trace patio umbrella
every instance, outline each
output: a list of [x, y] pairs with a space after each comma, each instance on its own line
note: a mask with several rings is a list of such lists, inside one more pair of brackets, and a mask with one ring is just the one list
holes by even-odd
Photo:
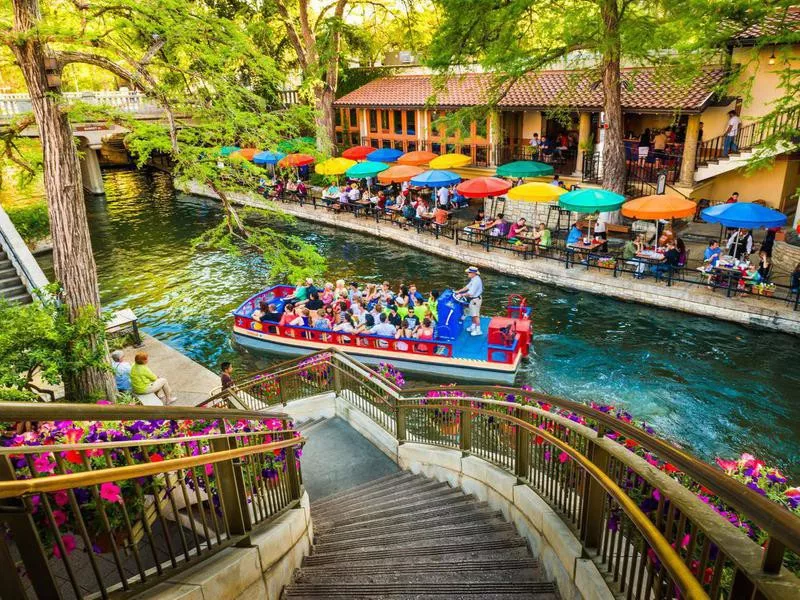
[[395, 165], [382, 172], [378, 176], [378, 181], [385, 184], [395, 183], [399, 183], [411, 180], [414, 177], [426, 171], [420, 167], [408, 165]]
[[288, 140], [284, 140], [277, 145], [277, 150], [286, 153], [298, 152], [303, 149], [309, 146], [314, 146], [316, 142], [314, 137], [300, 137]]
[[431, 160], [435, 159], [438, 155], [432, 152], [424, 151], [414, 151], [405, 154], [398, 158], [396, 162], [400, 164], [418, 166], [429, 163]]
[[694, 215], [696, 210], [696, 203], [678, 195], [653, 195], [637, 198], [624, 203], [621, 208], [622, 214], [628, 217], [647, 220], [681, 218]]
[[219, 151], [219, 155], [223, 157], [227, 157], [241, 149], [237, 146], [223, 146]]
[[478, 198], [493, 197], [503, 195], [511, 189], [511, 184], [504, 180], [494, 177], [479, 177], [467, 180], [459, 184], [456, 189], [463, 196], [470, 198]]
[[703, 220], [709, 223], [719, 223], [724, 226], [750, 229], [779, 227], [785, 225], [787, 221], [787, 216], [779, 211], [753, 203], [745, 202], [717, 205], [705, 209], [700, 213]]
[[582, 189], [569, 192], [561, 196], [558, 200], [560, 207], [575, 212], [586, 213], [605, 212], [618, 210], [625, 201], [624, 196], [607, 190], [599, 189]]
[[279, 167], [298, 167], [308, 165], [314, 162], [314, 158], [310, 155], [297, 153], [299, 154], [288, 154], [277, 163]]
[[472, 162], [472, 157], [461, 154], [449, 153], [451, 154], [445, 154], [430, 160], [429, 165], [432, 169], [447, 169], [461, 167], [466, 165]]
[[255, 154], [252, 160], [257, 165], [274, 165], [284, 158], [285, 154], [280, 152], [264, 151]]
[[509, 163], [497, 167], [496, 172], [497, 176], [520, 178], [535, 177], [551, 175], [554, 173], [554, 168], [550, 165], [544, 163], [533, 161], [524, 160]]
[[511, 188], [506, 196], [512, 200], [516, 200], [534, 202], [552, 202], [556, 200], [561, 196], [568, 192], [564, 189], [550, 184], [539, 182], [532, 182]]
[[387, 163], [396, 161], [403, 153], [402, 151], [390, 148], [381, 148], [374, 151], [367, 155], [367, 160], [374, 162], [383, 162]]
[[367, 162], [359, 162], [347, 169], [345, 173], [347, 177], [355, 179], [364, 179], [374, 177], [379, 173], [388, 169], [390, 165], [380, 162], [375, 162], [367, 161]]
[[438, 187], [444, 187], [459, 183], [461, 180], [460, 176], [447, 170], [440, 170], [430, 169], [412, 178], [409, 182], [414, 186], [435, 188]]
[[375, 151], [375, 148], [368, 146], [353, 146], [343, 151], [341, 155], [344, 158], [352, 160], [365, 160], [367, 156], [371, 153]]
[[358, 163], [353, 160], [340, 157], [331, 158], [315, 165], [315, 171], [317, 174], [330, 176], [333, 175], [338, 176], [343, 174], [351, 167]]
[[254, 156], [259, 151], [254, 148], [243, 148], [231, 154], [231, 156], [238, 156], [252, 162]]

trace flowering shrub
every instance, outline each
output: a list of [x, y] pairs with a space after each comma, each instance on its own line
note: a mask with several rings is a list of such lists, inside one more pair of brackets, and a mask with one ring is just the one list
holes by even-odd
[[[9, 455], [17, 479], [22, 479], [100, 470], [134, 464], [161, 462], [168, 459], [206, 454], [211, 451], [207, 436], [224, 433], [269, 432], [284, 429], [281, 420], [273, 419], [224, 421], [217, 419], [205, 419], [110, 421], [68, 421], [40, 422], [35, 430], [17, 433], [16, 429], [5, 429], [0, 438], [0, 445], [9, 448], [41, 446], [43, 452]], [[79, 526], [74, 510], [76, 505], [82, 516], [95, 552], [102, 552], [109, 544], [103, 513], [111, 531], [121, 535], [118, 543], [127, 539], [124, 506], [131, 520], [140, 519], [166, 485], [176, 486], [180, 472], [173, 472], [132, 480], [102, 483], [97, 487], [82, 487], [31, 496], [33, 515], [43, 543], [51, 548], [55, 557], [61, 556], [44, 504], [45, 497], [66, 552], [75, 550]], [[210, 464], [183, 471], [184, 483], [200, 497], [205, 494], [219, 514], [214, 467]], [[281, 450], [272, 455], [265, 455], [259, 459], [262, 464], [261, 479], [275, 479], [285, 466], [286, 450]], [[139, 445], [128, 447], [130, 454], [115, 447], [100, 449], [47, 451], [47, 447], [64, 444], [74, 445], [127, 441], [142, 441]], [[186, 438], [185, 442], [159, 443], [162, 439]], [[272, 436], [266, 433], [262, 438], [265, 444], [273, 441]]]
[[376, 371], [385, 378], [392, 382], [398, 387], [403, 388], [406, 382], [402, 372], [391, 364], [382, 362], [377, 367]]
[[331, 356], [329, 352], [316, 355], [312, 355], [298, 363], [299, 375], [303, 380], [315, 386], [326, 387], [332, 374], [330, 362]]

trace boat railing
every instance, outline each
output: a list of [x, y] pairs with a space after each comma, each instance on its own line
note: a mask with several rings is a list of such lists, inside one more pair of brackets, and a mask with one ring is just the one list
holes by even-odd
[[512, 344], [509, 346], [493, 344], [488, 344], [488, 354], [487, 358], [489, 362], [497, 363], [512, 364], [520, 353], [521, 336], [519, 334], [515, 334]]
[[[518, 483], [530, 487], [554, 509], [580, 542], [585, 557], [593, 560], [619, 596], [631, 598], [797, 599], [800, 595], [798, 579], [785, 565], [796, 567], [800, 550], [800, 517], [715, 468], [622, 418], [599, 408], [511, 386], [431, 386], [399, 388], [345, 353], [331, 347], [313, 358], [297, 359], [296, 368], [283, 370], [277, 378], [287, 401], [304, 397], [297, 389], [310, 385], [305, 396], [322, 393], [334, 393], [363, 412], [401, 443], [425, 444], [454, 449], [483, 459], [516, 476]], [[751, 526], [756, 535], [748, 537]]]

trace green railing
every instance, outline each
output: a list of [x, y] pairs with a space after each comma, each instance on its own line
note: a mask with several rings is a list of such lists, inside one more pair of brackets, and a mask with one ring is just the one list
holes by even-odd
[[300, 502], [302, 491], [301, 475], [295, 454], [304, 442], [285, 415], [269, 415], [231, 409], [119, 406], [1, 403], [2, 420], [16, 424], [14, 431], [5, 431], [0, 456], [0, 569], [3, 579], [2, 598], [62, 598], [107, 597], [140, 592], [200, 562], [229, 546], [247, 542], [248, 536]]
[[[213, 404], [263, 409], [310, 395], [334, 393], [363, 412], [402, 443], [418, 443], [456, 449], [488, 461], [515, 475], [520, 483], [529, 486], [560, 514], [617, 593], [626, 598], [708, 597], [713, 598], [800, 598], [800, 581], [783, 566], [785, 561], [796, 561], [800, 550], [800, 518], [715, 468], [635, 426], [583, 404], [514, 387], [468, 386], [401, 388], [346, 355], [333, 349], [282, 364], [270, 378], [272, 387], [265, 397], [259, 388], [265, 374], [255, 374], [209, 400]], [[691, 480], [763, 532], [763, 548], [698, 498], [697, 493], [684, 484]], [[652, 465], [669, 465], [668, 473]], [[511, 394], [515, 402], [502, 401]]]

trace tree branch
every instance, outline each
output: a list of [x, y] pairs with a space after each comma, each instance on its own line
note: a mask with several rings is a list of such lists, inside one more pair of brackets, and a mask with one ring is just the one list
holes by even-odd
[[305, 52], [301, 41], [296, 29], [293, 24], [287, 8], [282, 0], [276, 0], [276, 5], [287, 32], [290, 41], [296, 52], [301, 69], [305, 71], [308, 67], [309, 62]]

